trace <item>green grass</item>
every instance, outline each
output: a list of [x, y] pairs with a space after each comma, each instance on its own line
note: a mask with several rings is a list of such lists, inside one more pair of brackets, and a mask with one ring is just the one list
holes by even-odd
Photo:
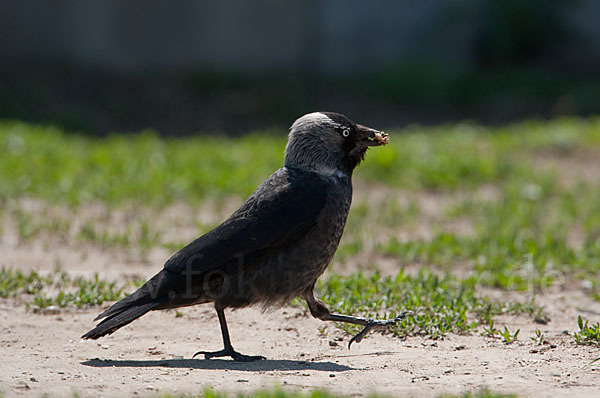
[[[154, 396], [157, 398], [226, 398], [235, 396], [237, 398], [346, 398], [350, 396], [339, 394], [329, 392], [322, 390], [314, 390], [311, 392], [289, 391], [276, 388], [269, 390], [260, 390], [249, 393], [232, 393], [218, 392], [209, 388], [200, 394], [182, 394], [162, 393]], [[486, 389], [484, 389], [474, 392], [466, 392], [460, 395], [450, 394], [444, 394], [437, 396], [440, 398], [517, 398], [516, 394], [506, 394], [496, 393]], [[392, 396], [372, 395], [368, 396], [372, 398], [392, 398]], [[79, 394], [73, 393], [74, 398], [79, 397]], [[4, 398], [4, 394], [0, 392], [0, 398]]]
[[117, 301], [125, 296], [124, 291], [134, 286], [134, 282], [118, 285], [114, 282], [101, 279], [97, 274], [91, 278], [73, 277], [63, 271], [52, 274], [42, 275], [34, 271], [26, 273], [17, 270], [7, 269], [3, 267], [0, 271], [0, 297], [5, 298], [21, 295], [28, 295], [33, 296], [31, 307], [34, 311], [52, 306], [56, 306], [61, 308], [74, 306], [79, 308], [86, 306], [100, 305], [106, 301]]
[[75, 205], [99, 200], [112, 205], [130, 202], [149, 204], [165, 204], [180, 199], [196, 204], [201, 198], [233, 194], [246, 195], [254, 189], [257, 183], [282, 164], [283, 138], [275, 139], [258, 136], [250, 136], [238, 142], [232, 139], [223, 137], [201, 137], [182, 140], [164, 140], [151, 133], [95, 139], [76, 135], [69, 135], [55, 128], [33, 126], [20, 123], [5, 122], [0, 125], [0, 151], [3, 155], [0, 159], [0, 199], [28, 196], [38, 197], [53, 202]]
[[547, 151], [568, 153], [582, 147], [600, 147], [600, 120], [561, 119], [550, 123], [531, 121], [498, 128], [486, 128], [474, 125], [451, 125], [432, 128], [409, 128], [400, 135], [392, 133], [390, 147], [371, 153], [359, 172], [366, 177], [383, 182], [389, 185], [415, 189], [436, 189], [451, 190], [459, 188], [472, 188], [487, 183], [503, 183], [509, 181], [526, 181], [545, 177], [544, 173], [540, 173], [531, 167], [530, 158], [532, 154]]
[[[178, 199], [197, 204], [202, 198], [229, 195], [247, 195], [267, 176], [282, 164], [285, 141], [284, 131], [274, 135], [251, 135], [238, 139], [209, 136], [179, 139], [163, 139], [150, 132], [97, 139], [65, 133], [55, 128], [5, 121], [0, 126], [0, 199], [30, 196], [70, 205], [99, 200], [111, 204], [133, 202], [162, 205]], [[559, 151], [563, 154], [581, 147], [600, 147], [600, 119], [561, 119], [550, 123], [529, 122], [493, 129], [470, 125], [456, 125], [433, 128], [412, 128], [392, 133], [390, 146], [371, 151], [365, 164], [360, 167], [358, 174], [365, 179], [401, 188], [454, 190], [460, 188], [472, 188], [485, 183], [503, 183], [507, 181], [525, 181], [538, 178], [538, 174], [531, 168], [527, 158], [533, 151]]]
[[[326, 302], [339, 312], [391, 316], [395, 312], [410, 308], [416, 312], [393, 331], [398, 335], [423, 334], [434, 337], [492, 327], [493, 316], [503, 313], [524, 313], [536, 317], [540, 312], [533, 302], [491, 303], [474, 293], [477, 283], [504, 289], [529, 290], [531, 295], [564, 278], [586, 278], [591, 295], [600, 300], [600, 185], [582, 175], [598, 164], [588, 162], [600, 156], [600, 118], [564, 118], [551, 121], [531, 121], [491, 128], [464, 123], [427, 128], [413, 127], [391, 132], [391, 143], [387, 147], [373, 149], [356, 172], [366, 191], [383, 186], [389, 195], [375, 204], [355, 200], [335, 263], [347, 263], [359, 258], [376, 270], [377, 259], [369, 261], [374, 255], [390, 257], [399, 268], [412, 264], [429, 267], [434, 273], [423, 271], [413, 278], [401, 273], [391, 279], [358, 275], [330, 278], [318, 287]], [[179, 236], [163, 238], [162, 231], [152, 220], [168, 205], [177, 201], [187, 202], [195, 211], [209, 198], [218, 202], [214, 212], [220, 214], [219, 204], [228, 194], [244, 197], [283, 162], [284, 132], [248, 135], [237, 139], [209, 136], [166, 140], [150, 132], [98, 139], [67, 133], [54, 128], [7, 121], [0, 124], [0, 199], [4, 230], [16, 230], [22, 245], [40, 239], [56, 238], [81, 245], [95, 245], [108, 250], [136, 250], [143, 256], [155, 246], [176, 250], [188, 242]], [[143, 208], [150, 211], [129, 217], [126, 225], [109, 225], [95, 218], [72, 224], [71, 217], [31, 212], [18, 206], [20, 198], [31, 197], [69, 208], [75, 219], [82, 205], [99, 202], [106, 204], [109, 212]], [[51, 296], [50, 302], [93, 303], [66, 294], [76, 294], [78, 287], [69, 281], [63, 297]], [[436, 197], [441, 208], [432, 216], [421, 198]], [[20, 292], [35, 290], [39, 279], [27, 282], [28, 275], [21, 276]], [[210, 226], [190, 217], [183, 223], [204, 233]], [[456, 231], [445, 224], [464, 221], [469, 227], [468, 232]], [[435, 276], [459, 268], [471, 277]], [[500, 331], [496, 334], [509, 341], [516, 331]], [[488, 187], [496, 193], [491, 198], [477, 194]], [[2, 291], [12, 292], [13, 281], [8, 281]], [[552, 159], [558, 166], [550, 167], [539, 165]], [[565, 174], [563, 163], [577, 169]], [[426, 229], [425, 237], [414, 232]]]
[[51, 278], [39, 274], [35, 271], [31, 271], [28, 275], [22, 272], [3, 268], [0, 271], [0, 297], [5, 298], [12, 297], [21, 294], [36, 294], [40, 291], [47, 285], [51, 283]]
[[[475, 230], [474, 234], [464, 235], [446, 231], [437, 232], [432, 238], [401, 241], [393, 237], [378, 246], [378, 251], [393, 257], [404, 264], [418, 262], [435, 265], [447, 269], [457, 264], [467, 264], [479, 274], [482, 283], [507, 289], [528, 289], [532, 284], [537, 288], [545, 288], [567, 273], [594, 281], [600, 272], [600, 200], [600, 187], [581, 183], [575, 189], [565, 190], [552, 181], [545, 183], [538, 181], [541, 185], [526, 185], [510, 182], [501, 191], [500, 199], [493, 201], [476, 201], [469, 199], [449, 211], [448, 219], [464, 217], [471, 221]], [[577, 228], [583, 232], [583, 238], [578, 248], [569, 243], [570, 236]], [[536, 193], [534, 198], [528, 196], [532, 188]]]
[[[286, 389], [286, 390], [277, 387], [269, 390], [260, 390], [249, 393], [235, 393], [236, 398], [346, 398], [350, 396], [348, 395], [333, 393], [323, 390], [314, 390], [310, 392], [295, 391]], [[483, 389], [473, 392], [466, 392], [460, 395], [448, 394], [439, 395], [440, 398], [516, 398], [517, 396], [513, 394], [502, 394], [493, 392], [487, 389]], [[157, 398], [226, 398], [234, 396], [234, 394], [222, 392], [218, 392], [207, 387], [202, 394], [195, 395], [185, 394], [177, 394], [165, 393], [157, 395]], [[370, 394], [371, 398], [390, 398], [393, 396], [377, 395]]]
[[[501, 314], [524, 314], [531, 317], [541, 316], [542, 310], [533, 301], [519, 302], [494, 302], [485, 297], [476, 296], [474, 279], [460, 280], [449, 275], [437, 276], [426, 270], [421, 270], [415, 278], [401, 272], [395, 277], [365, 276], [359, 273], [345, 277], [334, 276], [318, 284], [317, 293], [335, 312], [373, 317], [393, 317], [403, 310], [410, 310], [414, 312], [390, 330], [396, 336], [422, 335], [437, 339], [449, 333], [468, 333], [492, 322], [494, 317]], [[124, 297], [124, 291], [140, 285], [141, 281], [120, 284], [100, 278], [97, 274], [90, 278], [74, 277], [64, 272], [42, 275], [34, 271], [28, 273], [2, 268], [0, 272], [0, 297], [6, 298], [21, 295], [32, 296], [32, 309], [37, 310], [52, 306], [63, 307], [79, 307], [99, 305], [107, 301], [115, 301]], [[360, 328], [353, 325], [339, 324], [340, 328], [349, 333], [356, 333]]]
[[496, 329], [494, 326], [494, 323], [492, 319], [490, 319], [487, 326], [483, 326], [483, 330], [481, 333], [482, 336], [493, 338], [501, 338], [503, 342], [507, 344], [511, 344], [517, 340], [520, 332], [520, 328], [515, 331], [510, 333], [509, 328], [505, 326], [503, 330]]
[[589, 345], [600, 346], [600, 323], [596, 323], [590, 326], [588, 320], [584, 321], [582, 317], [578, 315], [578, 320], [579, 332], [574, 332], [574, 338], [576, 343], [582, 345]]
[[[440, 338], [449, 333], [468, 333], [492, 322], [494, 317], [501, 314], [524, 314], [533, 318], [543, 316], [543, 309], [530, 300], [522, 302], [495, 302], [476, 294], [475, 287], [476, 280], [472, 278], [462, 280], [450, 275], [438, 276], [422, 268], [414, 277], [401, 272], [395, 277], [366, 276], [360, 273], [347, 276], [333, 276], [317, 285], [317, 295], [335, 312], [346, 314], [356, 314], [376, 318], [392, 318], [404, 310], [412, 310], [414, 314], [407, 317], [390, 330], [395, 335], [400, 337], [416, 335], [423, 335], [433, 338]], [[341, 329], [349, 333], [357, 333], [361, 328], [354, 325], [338, 324]], [[507, 339], [503, 334], [498, 334]]]
[[107, 249], [114, 248], [126, 248], [130, 246], [130, 237], [131, 233], [128, 228], [122, 232], [111, 232], [104, 230], [100, 232], [92, 221], [89, 221], [83, 225], [77, 237], [80, 241], [84, 242], [97, 244], [99, 246]]
[[[42, 234], [46, 234], [63, 241], [68, 241], [69, 233], [71, 226], [71, 220], [66, 217], [48, 213], [47, 211], [43, 211], [38, 214], [20, 207], [15, 207], [3, 213], [4, 217], [0, 216], [0, 223], [4, 224], [8, 218], [12, 218], [19, 240], [20, 244], [28, 243], [39, 237]], [[2, 230], [0, 225], [0, 232]]]

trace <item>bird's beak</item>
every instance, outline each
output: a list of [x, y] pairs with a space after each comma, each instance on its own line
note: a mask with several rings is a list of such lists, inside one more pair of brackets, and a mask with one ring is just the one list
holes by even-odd
[[389, 136], [385, 133], [359, 124], [357, 125], [358, 135], [358, 141], [362, 144], [366, 146], [376, 146], [385, 145], [389, 143]]

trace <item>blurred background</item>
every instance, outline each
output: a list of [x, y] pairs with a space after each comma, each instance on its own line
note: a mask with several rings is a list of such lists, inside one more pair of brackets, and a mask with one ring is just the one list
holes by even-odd
[[159, 1], [76, 0], [31, 1], [1, 0], [0, 5], [0, 118], [55, 124], [65, 130], [98, 134], [152, 129], [166, 135], [186, 135], [198, 132], [241, 133], [264, 128], [287, 128], [296, 117], [313, 110], [336, 110], [356, 120], [387, 129], [416, 123], [425, 125], [465, 120], [494, 124], [534, 117], [551, 117], [564, 114], [587, 115], [598, 112], [600, 101], [600, 23], [600, 2], [589, 0], [431, 0], [413, 1], [383, 0], [370, 2], [351, 0]]
[[[0, 313], [3, 347], [14, 364], [0, 368], [0, 396], [31, 395], [148, 396], [148, 382], [165, 397], [200, 391], [198, 374], [178, 365], [165, 369], [164, 358], [187, 358], [199, 348], [221, 348], [213, 309], [199, 306], [151, 315], [98, 344], [81, 344], [78, 339], [107, 302], [119, 300], [153, 274], [175, 252], [224, 221], [266, 177], [281, 166], [288, 127], [299, 115], [318, 110], [340, 111], [356, 121], [391, 133], [389, 146], [373, 148], [355, 174], [352, 206], [339, 249], [317, 286], [318, 295], [334, 312], [371, 317], [394, 316], [401, 308], [415, 312], [391, 330], [395, 340], [374, 333], [349, 356], [344, 344], [357, 330], [312, 320], [303, 302], [295, 301], [280, 314], [240, 311], [230, 318], [232, 334], [242, 351], [283, 359], [284, 368], [259, 368], [256, 377], [238, 367], [200, 380], [218, 391], [254, 391], [279, 385], [287, 391], [318, 386], [345, 394], [380, 393], [384, 396], [460, 393], [464, 397], [506, 397], [505, 393], [598, 396], [600, 364], [600, 200], [600, 0], [230, 0], [226, 1], [84, 0], [0, 0]], [[338, 365], [353, 371], [334, 378], [329, 371], [304, 368], [309, 363]], [[475, 386], [494, 386], [501, 394], [470, 394]], [[276, 397], [301, 398], [276, 392]], [[94, 362], [98, 356], [116, 360]]]

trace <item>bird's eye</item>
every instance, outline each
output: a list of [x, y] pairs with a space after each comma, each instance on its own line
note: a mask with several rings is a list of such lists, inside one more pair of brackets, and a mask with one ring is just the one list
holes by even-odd
[[346, 128], [342, 132], [342, 136], [345, 138], [349, 137], [350, 133], [350, 130]]

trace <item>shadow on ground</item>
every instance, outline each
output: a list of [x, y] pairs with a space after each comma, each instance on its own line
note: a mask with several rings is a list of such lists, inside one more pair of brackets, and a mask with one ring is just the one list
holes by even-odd
[[208, 360], [184, 359], [154, 360], [112, 360], [93, 359], [81, 362], [84, 366], [99, 367], [162, 367], [219, 370], [258, 371], [287, 371], [310, 370], [330, 372], [342, 372], [356, 369], [347, 366], [329, 362], [315, 362], [284, 360], [266, 360], [251, 362], [237, 362], [229, 360], [214, 359]]

